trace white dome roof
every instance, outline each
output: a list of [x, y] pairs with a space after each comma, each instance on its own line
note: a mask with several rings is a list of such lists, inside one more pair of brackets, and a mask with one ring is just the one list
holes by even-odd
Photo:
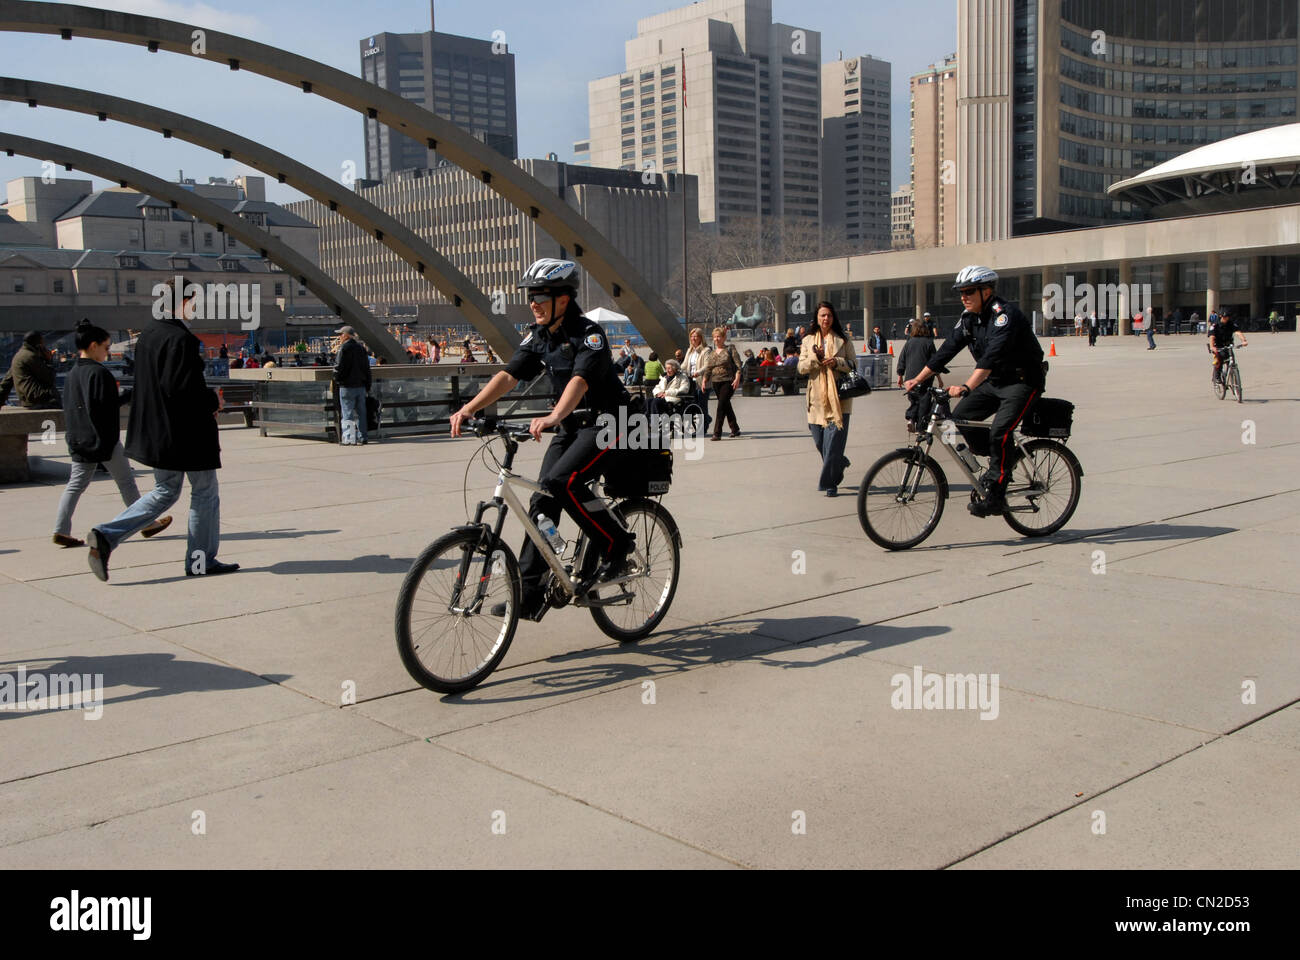
[[1241, 170], [1245, 163], [1252, 162], [1259, 166], [1300, 162], [1300, 123], [1294, 123], [1264, 129], [1233, 137], [1193, 149], [1134, 177], [1114, 184], [1106, 191], [1112, 196], [1141, 185], [1175, 178], [1225, 170]]

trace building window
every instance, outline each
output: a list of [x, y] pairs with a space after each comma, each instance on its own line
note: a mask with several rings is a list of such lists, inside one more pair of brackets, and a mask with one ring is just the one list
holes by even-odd
[[129, 294], [136, 294], [136, 281], [133, 279], [126, 281], [126, 292]]
[[139, 241], [140, 233], [138, 228], [129, 228], [129, 240], [131, 243], [135, 243]]
[[283, 297], [283, 282], [278, 282], [274, 284], [274, 297]]
[[13, 280], [13, 292], [20, 294], [25, 292], [25, 278], [21, 276], [16, 276]]
[[61, 279], [55, 279], [52, 283], [52, 292], [56, 294], [62, 294], [64, 291], [64, 281]]
[[106, 294], [108, 291], [108, 283], [107, 278], [101, 277], [97, 279], [97, 289], [99, 294]]

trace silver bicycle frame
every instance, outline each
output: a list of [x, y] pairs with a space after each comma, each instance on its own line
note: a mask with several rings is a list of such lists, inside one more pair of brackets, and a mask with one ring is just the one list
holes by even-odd
[[[513, 488], [520, 487], [532, 493], [547, 495], [547, 491], [540, 483], [523, 478], [504, 469], [499, 472], [493, 498], [502, 502], [518, 516], [528, 537], [543, 558], [561, 586], [571, 595], [577, 595], [578, 582], [569, 576], [562, 561], [530, 516], [527, 508], [515, 493]], [[585, 533], [580, 532], [578, 549], [572, 561], [574, 571], [580, 570], [589, 544]], [[619, 585], [641, 578], [642, 573], [601, 582], [603, 586]], [[634, 547], [633, 555], [643, 571], [648, 566], [639, 546]], [[610, 511], [615, 520], [621, 522], [617, 516]]]

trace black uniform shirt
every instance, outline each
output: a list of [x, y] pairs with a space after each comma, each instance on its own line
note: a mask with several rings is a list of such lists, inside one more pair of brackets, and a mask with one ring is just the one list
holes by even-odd
[[1239, 329], [1231, 318], [1222, 318], [1209, 328], [1209, 336], [1213, 338], [1215, 347], [1221, 349], [1233, 343], [1234, 337]]
[[[506, 368], [506, 372], [520, 382], [532, 380], [544, 370], [550, 375], [554, 392], [560, 396], [573, 376], [581, 376], [589, 388], [577, 408], [596, 414], [617, 412], [617, 408], [630, 403], [630, 397], [616, 371], [606, 336], [599, 324], [582, 315], [567, 318], [553, 335], [544, 324], [532, 324]], [[572, 416], [564, 422], [566, 429], [576, 426], [578, 422]]]
[[989, 380], [995, 387], [1023, 381], [1041, 387], [1045, 377], [1042, 369], [1043, 353], [1029, 321], [1017, 308], [998, 297], [993, 297], [981, 315], [968, 311], [963, 313], [952, 334], [937, 351], [928, 364], [933, 371], [944, 372], [947, 364], [963, 349], [969, 347], [979, 369], [990, 370]]

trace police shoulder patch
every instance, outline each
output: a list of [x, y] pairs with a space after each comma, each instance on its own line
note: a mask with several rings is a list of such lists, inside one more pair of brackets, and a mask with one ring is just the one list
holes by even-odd
[[993, 312], [1001, 313], [1003, 309], [1002, 304], [998, 303], [993, 303]]
[[1001, 316], [995, 321], [994, 325], [998, 327], [1004, 327], [1008, 322], [1008, 318], [1005, 316]]
[[584, 345], [591, 350], [601, 350], [604, 346], [604, 339], [599, 333], [592, 333], [585, 338]]

